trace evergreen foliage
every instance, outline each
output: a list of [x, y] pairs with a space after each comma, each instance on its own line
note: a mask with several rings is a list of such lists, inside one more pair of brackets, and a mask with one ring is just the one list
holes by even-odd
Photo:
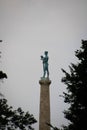
[[8, 103], [7, 105], [7, 100], [5, 99], [0, 99], [0, 129], [3, 130], [16, 130], [18, 128], [21, 130], [31, 130], [29, 129], [33, 130], [32, 125], [33, 124], [37, 122], [33, 116], [34, 115], [30, 115], [29, 112], [25, 112], [20, 108], [16, 109], [18, 110], [13, 110], [13, 108], [11, 107], [9, 107]]
[[68, 126], [64, 126], [63, 129], [66, 130], [87, 130], [87, 41], [82, 40], [81, 47], [80, 49], [75, 52], [75, 55], [78, 59], [78, 63], [76, 64], [72, 64], [69, 66], [70, 70], [70, 73], [67, 73], [63, 68], [62, 70], [64, 74], [65, 72], [65, 77], [62, 78], [62, 82], [67, 86], [67, 92], [63, 92], [64, 100], [64, 102], [69, 104], [70, 106], [67, 111], [66, 109], [64, 112], [65, 118], [69, 120], [70, 122]]

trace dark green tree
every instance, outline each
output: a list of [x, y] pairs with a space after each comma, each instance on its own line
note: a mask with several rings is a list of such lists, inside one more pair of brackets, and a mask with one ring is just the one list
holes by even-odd
[[29, 112], [25, 112], [20, 108], [16, 109], [18, 110], [13, 110], [13, 108], [7, 104], [7, 100], [5, 99], [0, 99], [0, 129], [3, 130], [15, 130], [19, 128], [21, 130], [31, 130], [29, 129], [33, 130], [32, 125], [33, 124], [37, 122], [35, 118], [34, 119], [33, 115], [30, 115]]
[[70, 71], [69, 73], [67, 72], [63, 69], [61, 70], [65, 73], [65, 77], [62, 78], [62, 82], [67, 86], [67, 92], [63, 92], [64, 100], [65, 103], [69, 104], [69, 106], [68, 110], [65, 110], [64, 113], [65, 118], [69, 120], [69, 122], [70, 122], [68, 126], [64, 126], [63, 130], [87, 130], [87, 41], [82, 40], [81, 47], [80, 49], [75, 52], [75, 55], [78, 59], [78, 63], [76, 64], [71, 63], [71, 65], [69, 67]]
[[[20, 107], [16, 110], [12, 110], [14, 109], [10, 106], [8, 104], [6, 99], [2, 97], [2, 93], [0, 93], [0, 130], [15, 130], [19, 128], [19, 130], [33, 130], [32, 124], [36, 123], [37, 122], [35, 118], [34, 118], [32, 114], [29, 114], [29, 112], [24, 112]], [[7, 78], [7, 76], [4, 72], [3, 74], [3, 71], [0, 71], [0, 80], [4, 80], [2, 79]], [[0, 42], [2, 42], [1, 39]]]

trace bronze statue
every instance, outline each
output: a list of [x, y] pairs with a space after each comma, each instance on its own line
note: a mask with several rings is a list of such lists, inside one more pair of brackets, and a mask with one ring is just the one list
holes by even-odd
[[47, 78], [49, 78], [49, 74], [48, 63], [48, 59], [49, 59], [48, 55], [48, 51], [45, 51], [44, 54], [46, 56], [41, 56], [41, 60], [43, 61], [43, 77], [41, 78], [45, 78], [45, 77], [47, 73]]

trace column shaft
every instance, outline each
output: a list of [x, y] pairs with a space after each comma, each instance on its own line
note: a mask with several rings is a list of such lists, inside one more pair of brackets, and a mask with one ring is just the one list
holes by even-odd
[[50, 80], [40, 80], [39, 82], [41, 86], [40, 89], [40, 108], [39, 123], [39, 130], [50, 130], [50, 127], [46, 125], [48, 124], [45, 123], [50, 123], [50, 95], [49, 86], [51, 82]]

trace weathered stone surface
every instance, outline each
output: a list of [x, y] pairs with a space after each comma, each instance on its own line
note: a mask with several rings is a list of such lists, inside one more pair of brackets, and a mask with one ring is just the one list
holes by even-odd
[[47, 78], [43, 79], [42, 78], [39, 82], [41, 87], [40, 88], [40, 107], [39, 122], [39, 130], [50, 130], [50, 127], [46, 125], [46, 123], [50, 123], [50, 97], [49, 86], [51, 83], [51, 81]]

